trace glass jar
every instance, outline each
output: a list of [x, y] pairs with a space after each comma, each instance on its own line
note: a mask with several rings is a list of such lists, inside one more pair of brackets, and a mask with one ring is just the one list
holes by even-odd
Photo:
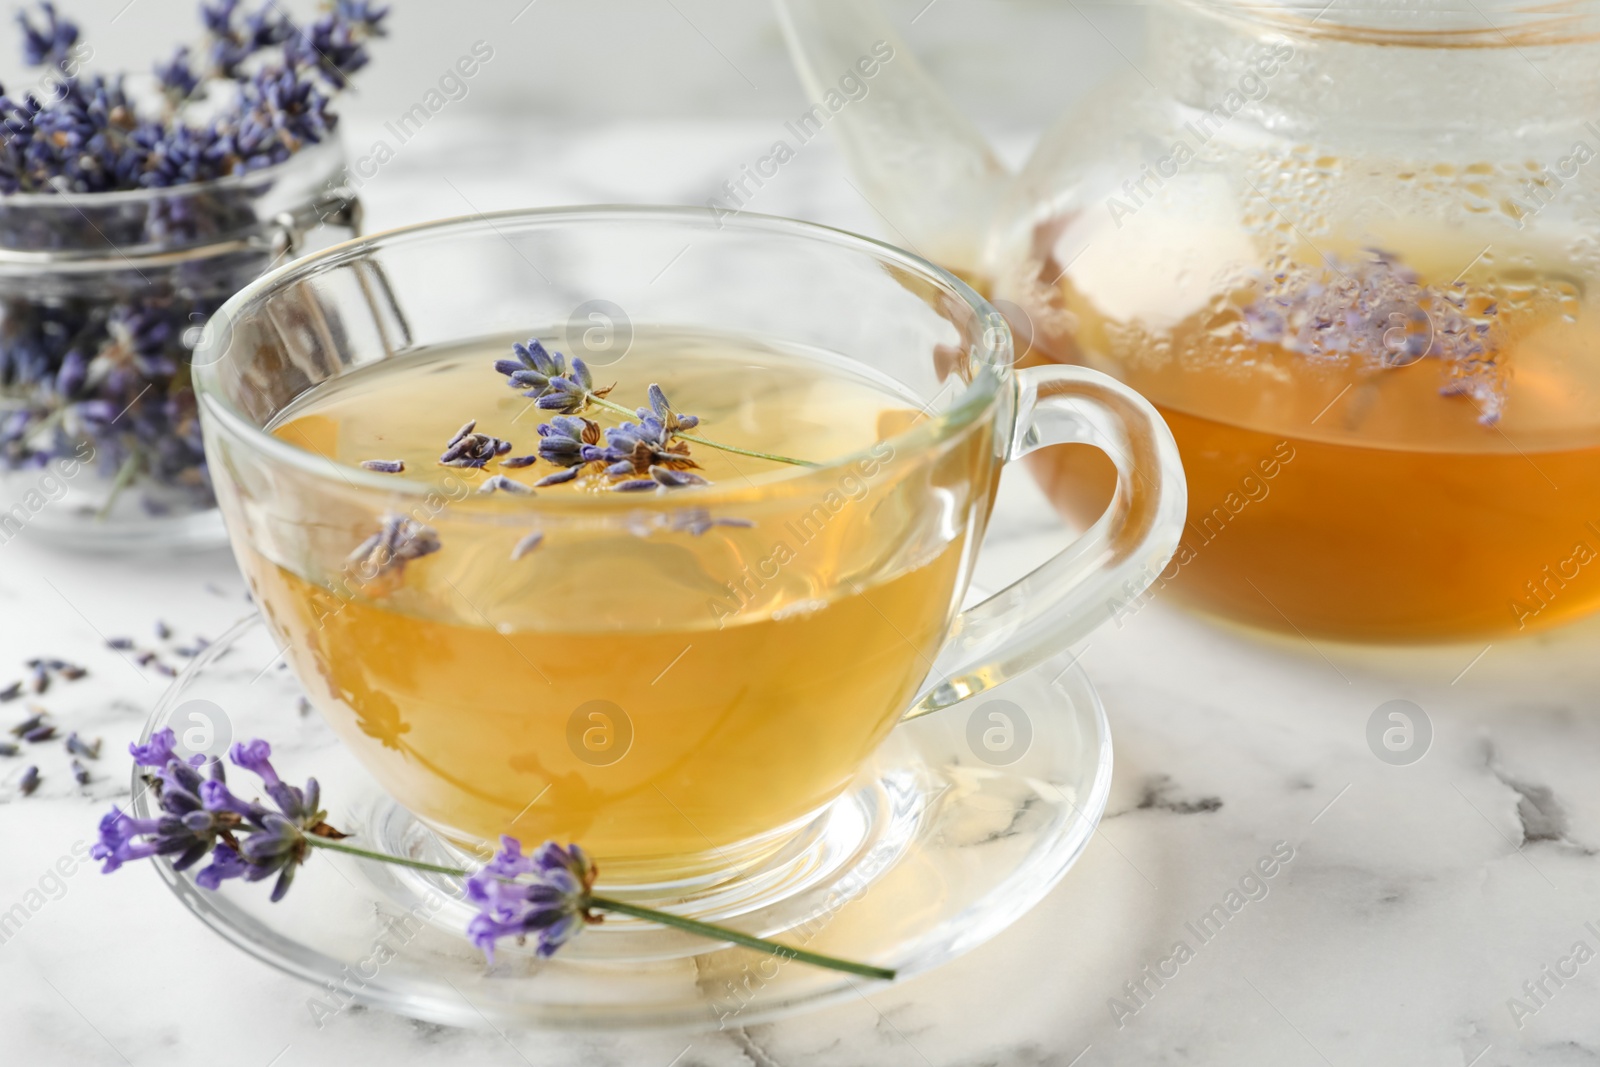
[[[1161, 408], [1178, 441], [1189, 480], [1189, 520], [1183, 544], [1154, 587], [1213, 614], [1273, 629], [1359, 640], [1404, 641], [1519, 633], [1600, 608], [1600, 27], [1595, 5], [1391, 4], [1299, 9], [1231, 0], [1190, 0], [1152, 9], [1146, 57], [1056, 126], [999, 202], [984, 262], [991, 293], [1032, 331], [1033, 358], [1095, 366], [1128, 382]], [[1061, 449], [1037, 468], [1061, 508], [1091, 517], [1102, 508], [1098, 466]]]
[[190, 355], [210, 314], [243, 285], [303, 250], [357, 233], [360, 205], [343, 185], [344, 155], [336, 142], [325, 142], [271, 168], [203, 183], [169, 188], [98, 194], [22, 194], [0, 197], [0, 545], [29, 532], [58, 544], [97, 549], [166, 549], [223, 543], [190, 382]]

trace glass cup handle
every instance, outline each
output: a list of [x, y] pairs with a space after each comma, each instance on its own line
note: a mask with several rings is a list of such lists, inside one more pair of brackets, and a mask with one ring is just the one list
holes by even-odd
[[1054, 365], [1018, 370], [1018, 413], [1005, 456], [1008, 464], [1048, 444], [1089, 444], [1105, 452], [1117, 468], [1117, 488], [1108, 509], [1081, 537], [1036, 570], [958, 616], [924, 690], [905, 717], [910, 718], [943, 708], [991, 688], [1035, 666], [1088, 635], [1149, 588], [1176, 550], [1186, 518], [1187, 489], [1175, 441], [1163, 418], [1147, 400], [1110, 376], [1083, 367]]

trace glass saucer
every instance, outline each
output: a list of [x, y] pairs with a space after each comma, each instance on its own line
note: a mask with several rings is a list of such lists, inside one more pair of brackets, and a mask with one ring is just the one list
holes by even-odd
[[[653, 904], [828, 954], [897, 969], [903, 980], [977, 947], [1023, 915], [1060, 880], [1087, 844], [1104, 810], [1111, 778], [1111, 743], [1104, 711], [1085, 675], [1065, 656], [971, 700], [899, 726], [846, 792], [778, 850], [734, 878]], [[308, 1001], [319, 1019], [356, 1002], [447, 1025], [576, 1029], [706, 1028], [749, 1025], [846, 996], [873, 983], [631, 919], [609, 916], [545, 962], [512, 943], [503, 943], [490, 967], [462, 933], [470, 913], [455, 881], [322, 851], [305, 864], [284, 901], [271, 905], [268, 885], [231, 882], [211, 892], [158, 856], [156, 867], [183, 903], [223, 937], [267, 963], [321, 987]], [[301, 713], [300, 688], [262, 622], [250, 618], [221, 637], [173, 685], [147, 722], [143, 736], [169, 725], [190, 750], [219, 754], [233, 741], [262, 736], [274, 744], [274, 763], [290, 781], [318, 778], [331, 824], [353, 835], [350, 844], [450, 863], [459, 855], [384, 793], [317, 715]], [[152, 800], [135, 775], [133, 814], [148, 818]]]

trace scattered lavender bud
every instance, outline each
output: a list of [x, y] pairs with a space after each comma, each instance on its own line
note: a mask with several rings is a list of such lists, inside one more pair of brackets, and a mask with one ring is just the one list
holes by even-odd
[[313, 710], [313, 706], [307, 697], [303, 696], [298, 697], [297, 706], [298, 711], [301, 716], [308, 716]]
[[173, 652], [181, 657], [188, 658], [192, 658], [198, 655], [198, 649], [194, 647], [185, 645], [186, 646], [178, 646], [173, 649]]
[[545, 536], [543, 532], [536, 531], [527, 535], [518, 541], [511, 551], [510, 558], [513, 562], [519, 560], [536, 550], [542, 543]]
[[34, 665], [31, 678], [30, 687], [31, 692], [35, 694], [42, 694], [48, 690], [50, 683], [50, 676], [44, 664], [40, 662]]
[[134, 641], [130, 638], [126, 637], [117, 637], [107, 640], [107, 646], [113, 650], [122, 651], [130, 651], [134, 649], [135, 645]]
[[33, 794], [41, 782], [41, 777], [38, 767], [31, 765], [25, 769], [18, 783], [18, 788], [22, 796], [29, 796]]
[[10, 732], [13, 736], [22, 737], [42, 724], [49, 713], [41, 709], [33, 708], [31, 715], [20, 723], [12, 727]]
[[136, 658], [136, 663], [140, 666], [148, 666], [158, 659], [158, 655], [156, 652], [147, 650], [141, 652]]
[[501, 460], [500, 464], [503, 468], [510, 469], [521, 469], [532, 465], [538, 461], [539, 456], [535, 454], [522, 456], [510, 457]]
[[0, 757], [14, 757], [19, 754], [20, 750], [19, 746], [11, 742], [0, 742]]
[[404, 462], [400, 460], [369, 459], [362, 461], [359, 465], [363, 468], [374, 472], [395, 474], [402, 473], [405, 468]]
[[177, 670], [164, 662], [158, 661], [151, 665], [152, 669], [162, 676], [172, 678], [177, 676]]
[[66, 750], [72, 754], [94, 760], [99, 759], [102, 740], [98, 737], [91, 743], [85, 742], [76, 731], [71, 731], [66, 739], [65, 744]]
[[89, 770], [77, 759], [70, 760], [70, 767], [75, 780], [81, 785], [90, 785], [91, 777]]
[[486, 480], [476, 491], [481, 494], [490, 494], [501, 491], [517, 495], [531, 495], [534, 491], [526, 485], [501, 475], [494, 475]]
[[22, 734], [22, 740], [29, 743], [40, 743], [51, 740], [56, 736], [56, 728], [49, 724], [42, 724]]
[[88, 672], [87, 668], [75, 664], [67, 663], [60, 667], [58, 672], [61, 677], [68, 681], [75, 681], [87, 676]]
[[20, 679], [0, 691], [0, 703], [9, 702], [18, 698], [23, 694], [24, 684]]
[[172, 636], [172, 629], [167, 623], [161, 620], [157, 620], [154, 627], [154, 631], [158, 639], [164, 641], [169, 640]]
[[472, 419], [467, 421], [447, 443], [447, 449], [457, 445], [475, 430], [477, 423], [477, 419]]

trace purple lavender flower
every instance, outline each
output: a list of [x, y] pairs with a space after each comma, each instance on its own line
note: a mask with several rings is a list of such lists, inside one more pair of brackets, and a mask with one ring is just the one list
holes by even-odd
[[358, 567], [365, 576], [372, 577], [392, 571], [398, 573], [403, 571], [407, 563], [438, 551], [441, 546], [437, 531], [404, 516], [389, 515], [382, 518], [380, 530], [361, 543], [351, 554], [347, 561], [347, 566]]
[[402, 473], [405, 468], [404, 462], [400, 460], [369, 459], [363, 461], [359, 464], [362, 468], [379, 473]]
[[548, 351], [536, 337], [527, 342], [513, 344], [514, 360], [496, 360], [494, 368], [508, 378], [508, 385], [520, 389], [542, 409], [556, 411], [569, 415], [581, 414], [597, 398], [604, 398], [610, 391], [610, 387], [595, 388], [591, 371], [581, 359], [572, 359], [570, 368], [563, 353]]
[[478, 494], [492, 494], [496, 492], [504, 492], [516, 495], [531, 495], [534, 491], [528, 486], [502, 475], [494, 475], [481, 484], [477, 490]]
[[545, 535], [539, 531], [533, 531], [522, 538], [513, 546], [510, 556], [511, 561], [518, 561], [533, 552], [543, 543]]
[[18, 789], [23, 796], [30, 796], [36, 791], [42, 779], [39, 769], [36, 765], [31, 765], [25, 769], [18, 783]]
[[38, 67], [42, 66], [61, 67], [80, 38], [80, 30], [76, 24], [59, 16], [54, 3], [49, 0], [43, 0], [37, 5], [44, 21], [43, 26], [36, 26], [30, 20], [26, 12], [18, 12], [16, 17], [22, 32], [24, 57], [29, 66]]
[[506, 835], [496, 856], [466, 882], [467, 898], [479, 907], [479, 914], [470, 921], [467, 934], [492, 962], [495, 945], [501, 938], [514, 937], [520, 942], [532, 935], [538, 956], [546, 959], [580, 932], [585, 924], [600, 921], [588, 903], [597, 871], [593, 861], [575, 844], [565, 847], [548, 841], [530, 856], [523, 856], [520, 842]]
[[312, 778], [303, 789], [284, 783], [270, 762], [271, 746], [259, 739], [234, 745], [228, 757], [234, 764], [259, 776], [277, 810], [236, 796], [228, 787], [222, 762], [211, 762], [209, 777], [201, 777], [202, 756], [187, 762], [175, 756], [175, 735], [165, 728], [144, 745], [129, 746], [136, 760], [145, 767], [167, 756], [158, 773], [150, 779], [162, 813], [154, 818], [136, 819], [114, 807], [101, 821], [98, 841], [90, 852], [107, 874], [132, 861], [156, 855], [175, 856], [174, 869], [186, 870], [209, 856], [212, 862], [196, 875], [197, 883], [212, 890], [230, 878], [258, 881], [277, 876], [271, 899], [276, 902], [289, 890], [295, 871], [309, 853], [308, 835], [339, 837], [324, 821], [318, 783]]
[[[656, 467], [673, 471], [686, 471], [699, 466], [689, 455], [687, 443], [675, 439], [665, 420], [651, 412], [641, 409], [639, 423], [626, 422], [605, 431], [607, 446], [594, 457], [608, 464], [606, 472], [613, 477], [635, 477], [648, 474]], [[703, 478], [692, 484], [706, 484]], [[668, 408], [669, 416], [678, 418]]]
[[756, 523], [747, 519], [728, 517], [713, 518], [706, 508], [690, 508], [675, 512], [669, 517], [668, 528], [675, 531], [688, 533], [694, 536], [701, 536], [714, 527], [745, 528], [753, 528]]

